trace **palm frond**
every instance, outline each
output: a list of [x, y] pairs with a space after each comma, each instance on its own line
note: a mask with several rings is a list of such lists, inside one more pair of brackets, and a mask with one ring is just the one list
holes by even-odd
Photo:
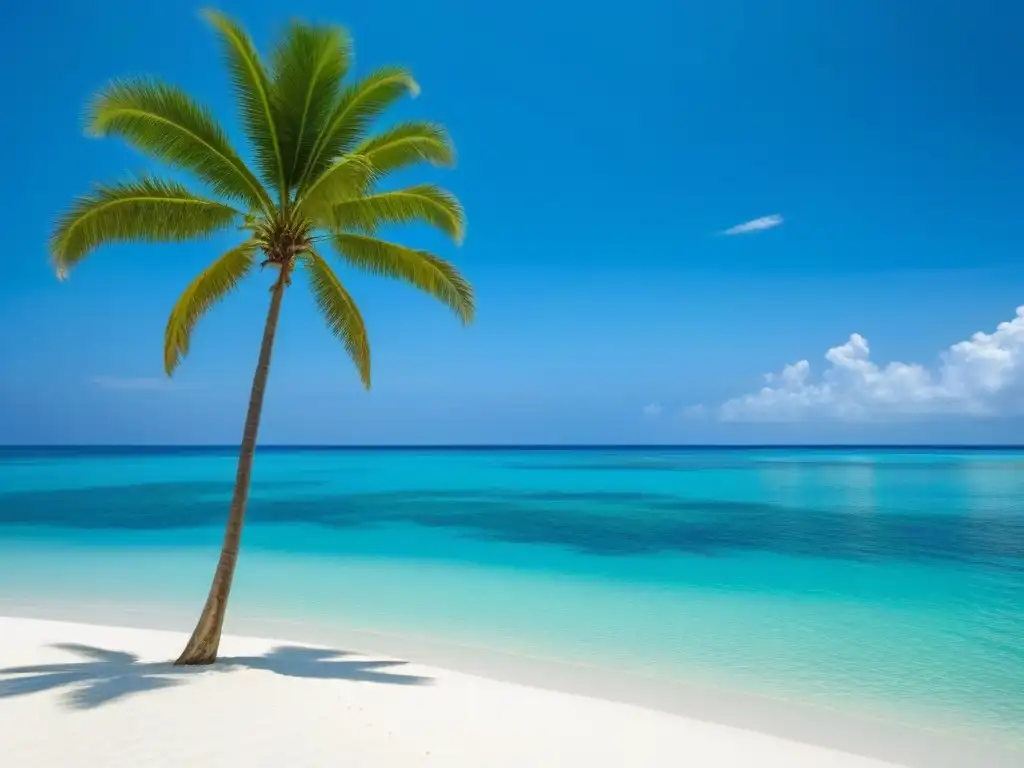
[[365, 157], [380, 175], [423, 162], [438, 166], [452, 166], [455, 161], [455, 151], [450, 138], [443, 126], [428, 122], [413, 121], [400, 124], [364, 141], [352, 151]]
[[333, 206], [339, 203], [363, 196], [372, 185], [376, 177], [374, 170], [365, 158], [359, 155], [350, 154], [342, 156], [317, 178], [315, 182], [297, 200], [295, 210], [325, 226], [330, 223], [330, 213]]
[[270, 197], [230, 144], [225, 134], [208, 109], [196, 104], [183, 90], [152, 80], [134, 79], [114, 82], [99, 93], [90, 106], [87, 119], [89, 132], [97, 136], [118, 136], [137, 149], [161, 161], [190, 171], [220, 194], [243, 202], [253, 208], [272, 207]]
[[316, 253], [311, 251], [304, 254], [302, 260], [306, 268], [314, 298], [330, 330], [342, 343], [356, 366], [363, 384], [368, 390], [371, 384], [370, 349], [365, 326], [358, 307], [328, 264]]
[[350, 153], [362, 139], [372, 122], [398, 99], [407, 93], [415, 95], [419, 92], [419, 86], [406, 70], [393, 67], [385, 67], [378, 70], [343, 91], [316, 142], [298, 185], [300, 192], [313, 183], [339, 156]]
[[250, 241], [229, 250], [198, 275], [180, 296], [170, 315], [165, 329], [164, 362], [166, 374], [171, 375], [181, 360], [188, 354], [191, 334], [196, 324], [209, 309], [233, 290], [251, 271], [255, 263], [254, 258], [258, 248], [257, 243]]
[[336, 103], [342, 80], [350, 66], [352, 42], [346, 30], [331, 26], [314, 26], [294, 20], [288, 27], [272, 57], [272, 81], [280, 143], [286, 178], [289, 188], [296, 184], [308, 161], [316, 140]]
[[472, 287], [452, 264], [426, 251], [416, 250], [367, 236], [345, 233], [337, 233], [332, 236], [332, 242], [344, 259], [352, 265], [369, 273], [401, 280], [410, 284], [443, 302], [455, 312], [465, 324], [471, 322], [475, 314], [474, 296]]
[[353, 230], [373, 235], [382, 225], [423, 222], [433, 226], [451, 237], [458, 243], [464, 236], [465, 223], [463, 209], [453, 194], [433, 185], [420, 185], [404, 189], [359, 197], [336, 204], [331, 208], [331, 224], [338, 230]]
[[243, 127], [254, 148], [258, 170], [265, 184], [278, 191], [282, 205], [286, 204], [288, 191], [281, 145], [272, 95], [272, 83], [250, 37], [241, 26], [222, 13], [208, 8], [203, 13], [208, 22], [214, 26], [223, 46], [231, 77], [237, 92]]
[[98, 186], [93, 193], [77, 198], [70, 210], [59, 217], [49, 245], [54, 267], [63, 274], [102, 244], [135, 241], [148, 242], [178, 242], [205, 236], [235, 223], [241, 214], [231, 206], [197, 196], [181, 184], [145, 177], [139, 180], [110, 186]]

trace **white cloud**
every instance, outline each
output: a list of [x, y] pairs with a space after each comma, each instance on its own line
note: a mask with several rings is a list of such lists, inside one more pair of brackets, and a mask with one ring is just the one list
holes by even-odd
[[156, 377], [144, 377], [130, 378], [101, 375], [90, 378], [90, 382], [101, 389], [127, 391], [160, 391], [170, 389], [172, 384], [168, 379]]
[[662, 413], [663, 407], [657, 403], [653, 403], [646, 405], [643, 409], [643, 414], [647, 417], [657, 417]]
[[955, 344], [940, 355], [938, 363], [931, 368], [915, 363], [892, 362], [881, 366], [871, 360], [868, 341], [858, 334], [852, 334], [846, 343], [828, 350], [825, 357], [829, 365], [816, 380], [807, 359], [788, 365], [779, 373], [766, 375], [766, 386], [757, 392], [729, 400], [720, 407], [719, 417], [732, 421], [793, 421], [816, 417], [849, 420], [869, 420], [881, 418], [933, 415], [965, 415], [984, 416], [1024, 411], [1024, 306], [1020, 306], [1013, 320], [1001, 323], [992, 334], [977, 332], [969, 339]]
[[783, 224], [784, 220], [782, 216], [778, 214], [774, 214], [765, 216], [731, 227], [721, 233], [729, 236], [745, 234], [761, 231], [777, 227]]

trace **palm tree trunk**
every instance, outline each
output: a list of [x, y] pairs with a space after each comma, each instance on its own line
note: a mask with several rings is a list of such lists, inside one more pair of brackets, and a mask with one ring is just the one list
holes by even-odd
[[266, 322], [242, 437], [234, 490], [221, 552], [209, 594], [202, 613], [187, 645], [175, 665], [201, 665], [214, 663], [217, 656], [226, 609], [238, 556], [264, 396], [283, 295], [288, 279], [289, 266], [283, 266], [279, 277], [272, 290], [272, 297]]

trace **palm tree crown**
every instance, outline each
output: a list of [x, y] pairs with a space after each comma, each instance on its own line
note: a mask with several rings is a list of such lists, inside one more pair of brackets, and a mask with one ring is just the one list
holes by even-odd
[[261, 265], [281, 269], [279, 280], [288, 286], [294, 269], [304, 272], [320, 311], [353, 360], [365, 386], [370, 387], [370, 355], [365, 326], [357, 306], [320, 251], [327, 242], [344, 262], [371, 273], [403, 280], [443, 301], [467, 324], [475, 315], [472, 288], [452, 264], [435, 255], [377, 238], [381, 227], [418, 221], [431, 225], [460, 243], [465, 229], [463, 209], [452, 194], [430, 183], [382, 192], [378, 185], [389, 173], [423, 162], [446, 167], [454, 162], [453, 146], [442, 126], [422, 121], [403, 122], [372, 136], [368, 132], [375, 120], [402, 96], [418, 92], [416, 83], [404, 68], [382, 68], [355, 82], [345, 83], [352, 56], [351, 40], [342, 28], [292, 22], [265, 63], [242, 27], [218, 11], [203, 12], [222, 43], [240, 111], [242, 127], [252, 149], [253, 167], [248, 166], [209, 111], [176, 87], [148, 79], [115, 81], [98, 94], [88, 112], [88, 128], [96, 136], [115, 136], [174, 169], [183, 170], [207, 187], [211, 195], [196, 193], [183, 184], [146, 175], [127, 182], [96, 187], [60, 217], [50, 242], [51, 259], [61, 278], [101, 244], [130, 241], [175, 242], [204, 237], [234, 227], [248, 233], [244, 240], [215, 260], [186, 288], [172, 310], [165, 332], [164, 365], [169, 376], [189, 350], [191, 333], [201, 316]]

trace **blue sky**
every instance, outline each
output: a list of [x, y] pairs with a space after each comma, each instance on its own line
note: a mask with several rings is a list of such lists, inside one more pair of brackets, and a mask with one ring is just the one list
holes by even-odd
[[[511, 4], [454, 0], [357, 2], [234, 0], [217, 6], [243, 20], [263, 49], [289, 15], [343, 24], [356, 38], [357, 73], [393, 61], [410, 66], [424, 90], [395, 116], [419, 115], [447, 123], [461, 157], [455, 171], [424, 173], [459, 193], [469, 217], [468, 239], [459, 250], [410, 231], [407, 241], [434, 247], [458, 262], [478, 289], [479, 320], [468, 329], [412, 289], [344, 272], [370, 326], [375, 387], [368, 395], [301, 290], [287, 295], [260, 438], [275, 443], [1021, 442], [1017, 324], [942, 362], [941, 352], [981, 331], [991, 334], [1024, 303], [1020, 187], [1024, 172], [1024, 105], [1018, 97], [1024, 54], [1015, 39], [1024, 11], [1011, 2], [858, 3], [634, 0], [626, 5], [532, 0]], [[8, 218], [0, 296], [0, 443], [234, 443], [238, 440], [267, 299], [266, 280], [254, 282], [208, 315], [172, 385], [160, 384], [163, 322], [179, 292], [223, 243], [103, 249], [59, 284], [47, 264], [45, 242], [55, 215], [90, 184], [146, 168], [146, 161], [117, 143], [83, 138], [81, 114], [90, 95], [112, 77], [151, 73], [183, 86], [216, 110], [241, 144], [216, 45], [192, 2], [38, 0], [5, 11], [6, 46], [0, 47], [6, 114], [0, 125], [6, 172], [0, 199]], [[856, 348], [829, 374], [825, 354], [858, 333], [881, 368], [866, 368]], [[766, 396], [764, 374], [807, 359], [810, 373], [775, 380]], [[730, 236], [723, 230], [775, 213], [782, 225]], [[922, 364], [924, 369], [883, 368], [890, 361]]]

